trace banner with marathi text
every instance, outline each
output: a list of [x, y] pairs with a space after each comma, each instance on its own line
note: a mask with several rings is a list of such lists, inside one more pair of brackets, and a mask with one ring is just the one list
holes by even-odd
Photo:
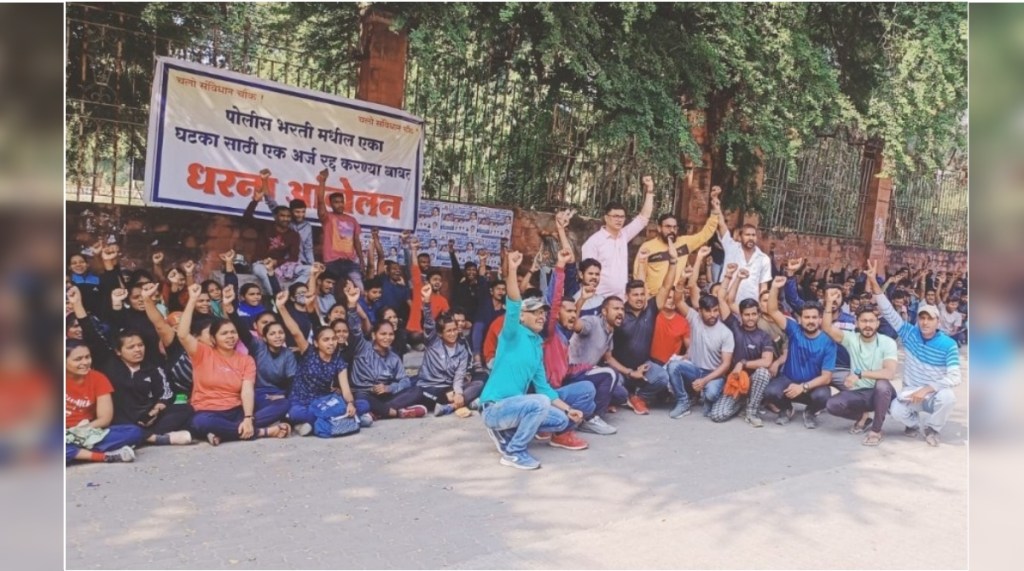
[[[327, 194], [344, 193], [346, 210], [364, 226], [395, 230], [413, 229], [416, 224], [421, 183], [424, 131], [423, 120], [394, 108], [284, 85], [228, 71], [162, 57], [157, 62], [150, 115], [146, 172], [146, 196], [147, 204], [235, 215], [242, 214], [260, 183], [260, 169], [270, 169], [270, 196], [285, 206], [292, 198], [301, 198], [315, 211], [316, 175], [323, 169], [328, 169]], [[271, 218], [269, 210], [263, 205], [257, 208], [257, 216]], [[306, 217], [316, 221], [315, 212]]]

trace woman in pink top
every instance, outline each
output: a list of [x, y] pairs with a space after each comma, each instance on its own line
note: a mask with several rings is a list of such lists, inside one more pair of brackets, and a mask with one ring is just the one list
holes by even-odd
[[201, 289], [200, 284], [194, 284], [188, 289], [189, 299], [178, 326], [177, 333], [179, 340], [192, 360], [194, 381], [191, 403], [196, 412], [192, 421], [192, 430], [198, 434], [205, 434], [209, 442], [216, 447], [221, 441], [265, 437], [287, 437], [290, 433], [290, 425], [279, 421], [287, 414], [288, 400], [270, 401], [258, 410], [255, 405], [256, 364], [251, 356], [238, 354], [236, 350], [239, 338], [235, 325], [229, 320], [221, 319], [214, 321], [210, 328], [212, 346], [204, 343], [190, 333], [190, 324]]

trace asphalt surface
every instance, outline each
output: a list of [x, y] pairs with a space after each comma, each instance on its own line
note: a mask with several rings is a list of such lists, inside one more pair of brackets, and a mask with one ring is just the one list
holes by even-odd
[[767, 414], [765, 428], [756, 429], [738, 419], [717, 425], [697, 414], [672, 421], [665, 406], [640, 417], [625, 409], [606, 417], [620, 432], [612, 436], [583, 435], [592, 446], [586, 451], [567, 451], [536, 442], [530, 450], [544, 465], [533, 473], [501, 466], [479, 416], [380, 421], [357, 435], [331, 440], [312, 437], [181, 447], [139, 448], [135, 464], [74, 465], [66, 473], [67, 567], [76, 569], [179, 568], [241, 569], [298, 568], [755, 568], [966, 569], [968, 542], [968, 382], [957, 388], [958, 404], [937, 449], [902, 436], [902, 425], [889, 418], [880, 447], [868, 448], [846, 431], [852, 422], [823, 414], [817, 430], [805, 430], [798, 414], [790, 426], [778, 427]]

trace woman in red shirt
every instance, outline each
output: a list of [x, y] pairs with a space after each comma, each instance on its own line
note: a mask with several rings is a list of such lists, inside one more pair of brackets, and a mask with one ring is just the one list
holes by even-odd
[[[143, 429], [134, 425], [111, 425], [114, 413], [112, 394], [114, 389], [106, 376], [92, 369], [92, 356], [87, 345], [70, 339], [66, 346], [66, 390], [65, 401], [66, 463], [77, 461], [108, 462], [132, 462], [135, 458], [133, 447], [143, 440]], [[107, 430], [98, 441], [94, 439], [101, 434], [99, 430]]]
[[202, 289], [198, 283], [188, 287], [189, 300], [178, 324], [177, 337], [192, 360], [194, 381], [191, 402], [195, 412], [192, 422], [193, 432], [206, 435], [207, 439], [214, 447], [222, 441], [266, 437], [287, 437], [290, 433], [290, 425], [281, 421], [288, 408], [279, 406], [255, 407], [256, 366], [253, 357], [236, 353], [239, 338], [236, 326], [228, 319], [215, 320], [209, 329], [212, 346], [199, 341], [190, 331], [192, 317]]

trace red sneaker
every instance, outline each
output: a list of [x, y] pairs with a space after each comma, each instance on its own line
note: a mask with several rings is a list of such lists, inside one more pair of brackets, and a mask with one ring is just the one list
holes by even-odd
[[398, 414], [399, 418], [417, 418], [424, 417], [427, 413], [427, 408], [423, 405], [415, 405], [398, 410]]
[[649, 411], [646, 402], [640, 397], [636, 395], [631, 395], [628, 399], [627, 404], [636, 414], [641, 415], [648, 415]]
[[543, 432], [539, 432], [535, 434], [535, 439], [539, 441], [547, 441], [551, 440], [552, 436], [552, 434], [551, 433]]
[[550, 446], [562, 448], [570, 450], [583, 450], [589, 447], [588, 443], [577, 435], [575, 431], [570, 430], [566, 432], [552, 436], [549, 442]]

